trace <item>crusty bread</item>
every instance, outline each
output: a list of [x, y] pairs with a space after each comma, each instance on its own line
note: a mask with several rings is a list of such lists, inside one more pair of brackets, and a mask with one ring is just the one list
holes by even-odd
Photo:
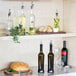
[[53, 28], [49, 25], [45, 26], [40, 26], [37, 30], [37, 32], [52, 32], [53, 30]]
[[20, 72], [25, 71], [29, 71], [30, 68], [29, 65], [23, 62], [13, 62], [10, 64], [10, 68], [16, 71]]

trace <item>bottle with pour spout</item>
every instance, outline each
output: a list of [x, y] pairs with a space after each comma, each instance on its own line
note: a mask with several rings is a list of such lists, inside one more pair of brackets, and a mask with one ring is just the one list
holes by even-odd
[[60, 23], [59, 25], [60, 22], [58, 10], [57, 9], [55, 14], [56, 16], [54, 19], [54, 27], [53, 32], [59, 32], [60, 30]]
[[24, 5], [22, 3], [21, 10], [21, 14], [19, 18], [19, 25], [20, 35], [25, 35], [26, 27], [26, 18], [24, 12]]
[[19, 11], [18, 9], [15, 13], [15, 16], [13, 18], [13, 28], [17, 27], [19, 31], [19, 35], [25, 35], [26, 29], [26, 17], [24, 11], [24, 7], [23, 2]]
[[29, 33], [30, 35], [34, 35], [35, 33], [35, 16], [33, 12], [34, 5], [32, 0], [31, 4], [30, 11], [29, 24]]
[[9, 9], [8, 16], [7, 27], [7, 35], [10, 35], [10, 30], [12, 27], [12, 20], [11, 13], [11, 9]]

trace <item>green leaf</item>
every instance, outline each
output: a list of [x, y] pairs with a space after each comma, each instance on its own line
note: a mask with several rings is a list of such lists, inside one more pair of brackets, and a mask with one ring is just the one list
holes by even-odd
[[12, 38], [15, 43], [20, 43], [19, 40], [18, 35], [19, 37], [19, 27], [17, 26], [15, 27], [10, 29], [9, 32], [10, 30], [10, 35], [14, 37]]
[[10, 72], [19, 72], [10, 68], [7, 70]]

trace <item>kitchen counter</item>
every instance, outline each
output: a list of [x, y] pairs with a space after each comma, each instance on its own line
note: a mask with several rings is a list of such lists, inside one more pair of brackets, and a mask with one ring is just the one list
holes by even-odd
[[[62, 69], [63, 70], [57, 69], [56, 68], [54, 74], [48, 74], [47, 72], [47, 68], [45, 68], [45, 72], [43, 73], [38, 73], [37, 71], [37, 67], [31, 67], [31, 68], [33, 72], [33, 74], [32, 75], [28, 75], [29, 76], [76, 76], [76, 68], [74, 67], [70, 68], [66, 70], [64, 70]], [[0, 76], [10, 76], [12, 75], [5, 75], [2, 70], [0, 73]], [[15, 75], [12, 76], [26, 76], [26, 75], [22, 75], [17, 74]]]

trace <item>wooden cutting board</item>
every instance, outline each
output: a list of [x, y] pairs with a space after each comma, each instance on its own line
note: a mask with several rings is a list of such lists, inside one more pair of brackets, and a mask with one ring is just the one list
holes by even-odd
[[23, 76], [28, 75], [32, 75], [32, 70], [28, 70], [30, 71], [26, 73], [24, 72], [19, 72], [21, 73], [15, 72], [10, 72], [9, 73], [8, 68], [5, 68], [1, 71], [3, 71], [5, 75], [16, 76]]
[[67, 33], [63, 31], [55, 32], [42, 32], [36, 31], [37, 34], [64, 34]]

